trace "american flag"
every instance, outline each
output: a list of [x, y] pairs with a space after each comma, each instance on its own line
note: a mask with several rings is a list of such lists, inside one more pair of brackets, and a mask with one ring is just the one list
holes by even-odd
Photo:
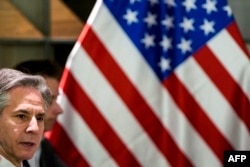
[[60, 85], [60, 95], [58, 102], [64, 111], [53, 131], [50, 140], [52, 144], [61, 156], [70, 167], [83, 167], [87, 166], [100, 167], [135, 167], [139, 166], [148, 167], [218, 167], [223, 165], [223, 154], [225, 150], [250, 150], [250, 103], [249, 99], [250, 87], [250, 64], [248, 54], [233, 17], [232, 11], [225, 0], [98, 0], [72, 51], [68, 58]]

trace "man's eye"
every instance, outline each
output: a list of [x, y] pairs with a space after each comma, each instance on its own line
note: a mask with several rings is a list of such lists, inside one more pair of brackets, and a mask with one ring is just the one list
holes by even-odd
[[56, 95], [52, 95], [52, 100], [53, 102], [56, 101], [58, 96]]
[[37, 120], [39, 121], [43, 121], [44, 120], [44, 116], [42, 114], [41, 116], [37, 116]]
[[22, 114], [18, 114], [17, 117], [21, 119], [25, 119], [26, 117], [26, 115]]

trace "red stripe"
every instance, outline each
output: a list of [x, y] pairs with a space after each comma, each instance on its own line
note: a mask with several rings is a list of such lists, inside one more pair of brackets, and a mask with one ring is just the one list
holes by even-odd
[[[68, 166], [75, 167], [91, 167], [81, 155], [72, 143], [72, 141], [70, 140], [65, 132], [61, 126], [57, 123], [56, 123], [53, 128], [53, 131], [49, 139], [51, 143], [55, 150], [61, 158]], [[64, 111], [67, 112], [69, 111]]]
[[168, 77], [164, 82], [165, 87], [166, 87], [172, 96], [179, 107], [193, 126], [198, 132], [210, 147], [218, 158], [219, 159], [223, 162], [223, 154], [222, 150], [230, 150], [233, 148], [230, 144], [219, 131], [202, 109], [193, 97], [188, 91], [182, 84], [179, 80], [174, 73]]
[[[247, 96], [244, 93], [240, 87], [236, 82], [231, 76], [229, 73], [217, 59], [208, 47], [205, 46], [202, 48], [196, 53], [195, 58], [200, 65], [206, 73], [211, 79], [221, 92], [230, 104], [240, 118], [243, 120], [247, 127], [250, 132], [250, 103]], [[210, 68], [212, 64], [213, 68]]]
[[249, 60], [250, 56], [248, 50], [247, 50], [245, 42], [244, 42], [239, 30], [235, 22], [232, 22], [227, 28], [227, 29], [229, 33], [233, 38], [239, 46], [243, 51], [248, 58]]
[[[123, 100], [144, 129], [149, 136], [158, 148], [168, 160], [171, 165], [175, 167], [187, 166], [193, 166], [191, 162], [189, 161], [178, 147], [170, 135], [166, 130], [147, 103], [144, 100], [140, 94], [124, 73], [120, 68], [106, 49], [102, 44], [97, 37], [92, 31], [89, 26], [88, 32], [82, 39], [82, 45], [88, 53], [110, 83]], [[116, 77], [119, 76], [119, 78]]]
[[[124, 144], [117, 135], [112, 128], [91, 101], [85, 93], [69, 71], [65, 68], [64, 73], [67, 77], [66, 78], [61, 80], [61, 85], [66, 95], [78, 112], [89, 126], [99, 140], [115, 160], [119, 165], [120, 166], [126, 166], [126, 167], [132, 164], [133, 164], [134, 167], [140, 166], [140, 165]], [[90, 74], [85, 74], [88, 75]]]

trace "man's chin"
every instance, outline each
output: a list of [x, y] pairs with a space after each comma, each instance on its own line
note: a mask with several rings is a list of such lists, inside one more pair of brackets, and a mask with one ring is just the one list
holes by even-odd
[[20, 158], [23, 162], [23, 160], [27, 160], [32, 159], [33, 155], [25, 155]]
[[52, 130], [53, 127], [55, 123], [55, 121], [51, 121], [48, 123], [47, 124], [45, 127], [44, 131], [48, 131]]
[[21, 160], [27, 160], [31, 159], [34, 155], [35, 154], [35, 150], [30, 151], [32, 150], [28, 151], [27, 151], [21, 154], [20, 157]]

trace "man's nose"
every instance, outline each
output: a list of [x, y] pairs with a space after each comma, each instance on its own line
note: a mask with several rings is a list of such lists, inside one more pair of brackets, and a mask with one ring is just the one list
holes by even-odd
[[56, 101], [55, 106], [56, 113], [58, 114], [58, 115], [63, 113], [63, 111], [58, 103]]
[[35, 132], [39, 130], [38, 122], [35, 116], [33, 116], [30, 121], [27, 129], [27, 132]]

